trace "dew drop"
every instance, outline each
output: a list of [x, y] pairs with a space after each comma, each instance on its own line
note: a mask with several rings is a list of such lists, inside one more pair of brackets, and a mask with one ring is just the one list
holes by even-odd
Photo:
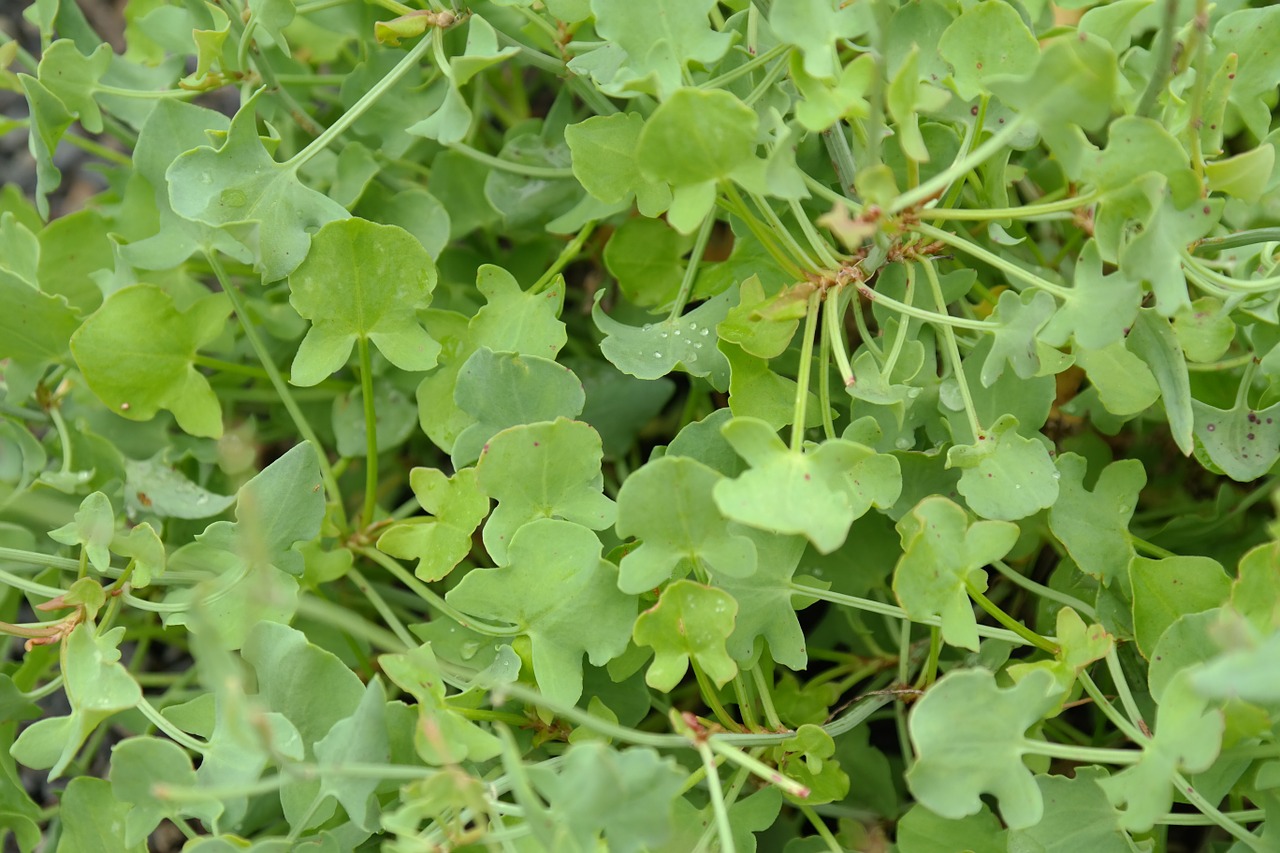
[[1216, 425], [1214, 424], [1207, 424], [1206, 427], [1206, 431], [1211, 432], [1215, 431], [1216, 429]]
[[199, 181], [202, 183], [207, 185], [213, 183], [213, 178], [211, 174], [206, 172], [199, 175]]
[[911, 439], [904, 437], [899, 437], [895, 443], [896, 447], [901, 450], [907, 450], [911, 448], [914, 443]]
[[662, 356], [661, 352], [655, 351], [653, 354], [655, 358], [661, 358]]
[[694, 348], [696, 349], [700, 349], [702, 348], [702, 344], [700, 343], [694, 343]]
[[660, 337], [664, 339], [668, 338], [668, 333], [664, 331], [660, 335]]
[[674, 330], [674, 336], [680, 336], [682, 332], [678, 329]]
[[1061, 477], [1061, 472], [1058, 470], [1054, 470], [1052, 474], [1052, 479], [1059, 480]]
[[709, 335], [708, 334], [708, 329], [704, 328], [705, 329], [700, 330], [700, 335], [705, 336]]
[[1021, 490], [1020, 489], [1022, 488], [1021, 484], [1015, 484], [1015, 489]]
[[122, 402], [119, 407], [121, 411], [128, 411], [131, 407], [130, 403], [126, 402]]

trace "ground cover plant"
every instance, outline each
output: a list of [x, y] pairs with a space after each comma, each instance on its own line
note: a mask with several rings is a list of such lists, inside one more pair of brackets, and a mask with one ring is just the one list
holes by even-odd
[[[1280, 450], [1280, 173], [1276, 169], [1280, 7], [1237, 1], [482, 0], [460, 8], [384, 0], [129, 0], [122, 46], [108, 45], [71, 0], [37, 0], [25, 12], [31, 38], [0, 45], [0, 84], [26, 102], [0, 129], [28, 137], [35, 187], [0, 192], [0, 632], [0, 834], [16, 850], [761, 851], [1264, 851], [1280, 849], [1265, 820], [1280, 806], [1280, 541], [1274, 475]], [[60, 187], [68, 150], [92, 160], [101, 190], [73, 204]]]

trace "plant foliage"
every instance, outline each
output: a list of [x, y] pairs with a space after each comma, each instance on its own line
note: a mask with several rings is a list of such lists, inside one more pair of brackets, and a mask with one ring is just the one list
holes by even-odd
[[[482, 0], [454, 9], [437, 0], [129, 0], [122, 52], [111, 49], [71, 0], [36, 0], [24, 12], [35, 40], [0, 43], [0, 83], [30, 110], [0, 127], [29, 141], [35, 193], [0, 192], [0, 616], [9, 654], [0, 665], [0, 836], [25, 851], [241, 850], [744, 851], [1269, 851], [1280, 845], [1265, 820], [1280, 808], [1280, 466], [1280, 6], [1205, 0]], [[102, 188], [72, 213], [62, 191], [65, 152], [92, 159]]]

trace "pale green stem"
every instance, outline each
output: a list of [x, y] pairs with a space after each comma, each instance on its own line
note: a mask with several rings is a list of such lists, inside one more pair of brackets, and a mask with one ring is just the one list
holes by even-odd
[[420, 643], [404, 625], [388, 604], [357, 568], [353, 567], [347, 571], [347, 576], [352, 582], [370, 602], [381, 617], [401, 643], [407, 648], [414, 648]]
[[503, 159], [480, 151], [461, 142], [448, 144], [450, 149], [478, 162], [503, 171], [528, 177], [547, 179], [565, 179], [574, 177], [573, 169], [566, 167], [548, 167], [525, 164]]
[[1103, 763], [1123, 765], [1137, 764], [1143, 753], [1139, 750], [1113, 749], [1108, 748], [1080, 746], [1024, 739], [1023, 748], [1035, 754], [1085, 763]]
[[678, 292], [673, 303], [666, 322], [671, 323], [681, 316], [692, 293], [697, 274], [716, 219], [714, 212], [707, 215], [702, 222], [697, 233], [688, 264], [686, 265]]
[[818, 371], [817, 381], [820, 410], [825, 439], [829, 440], [836, 437], [836, 432], [832, 412], [830, 381], [830, 367], [832, 342], [829, 332], [829, 323], [823, 322], [818, 331], [819, 336]]
[[1042, 289], [1063, 300], [1071, 299], [1074, 294], [1072, 289], [1055, 284], [970, 241], [949, 232], [925, 224], [921, 223], [912, 226], [912, 230], [929, 239], [939, 241], [998, 268], [1010, 276], [1032, 286]]
[[736, 846], [719, 776], [719, 772], [712, 749], [706, 741], [696, 742], [696, 747], [703, 764], [707, 786], [719, 837], [722, 853], [736, 853]]
[[1140, 728], [1145, 724], [1135, 701], [1119, 661], [1116, 647], [1113, 643], [1106, 654], [1106, 664], [1122, 706], [1132, 723]]
[[72, 470], [73, 454], [69, 433], [58, 406], [54, 405], [48, 409], [49, 414], [59, 438], [62, 458], [60, 467], [60, 471], [65, 474]]
[[136, 707], [153, 725], [179, 745], [191, 751], [204, 756], [208, 749], [207, 744], [195, 738], [178, 728], [163, 716], [146, 698], [141, 698]]
[[839, 373], [846, 388], [854, 384], [854, 377], [849, 360], [841, 320], [844, 309], [841, 298], [845, 285], [839, 282], [827, 291], [824, 308], [827, 331]]
[[373, 647], [380, 648], [392, 653], [401, 653], [410, 648], [415, 648], [422, 643], [411, 637], [404, 637], [397, 633], [393, 633], [365, 619], [349, 609], [320, 598], [308, 595], [299, 596], [298, 605], [299, 614], [334, 627], [346, 634], [365, 640]]
[[376, 509], [378, 478], [378, 460], [377, 421], [372, 372], [372, 363], [368, 339], [361, 335], [357, 340], [363, 408], [366, 436], [366, 468], [365, 491], [361, 521], [361, 529], [366, 531], [373, 522]]
[[[64, 594], [67, 590], [44, 585], [0, 569], [0, 583], [23, 591], [31, 594], [51, 599]], [[43, 556], [6, 548], [0, 548], [0, 559], [13, 559], [30, 562], [30, 557]], [[78, 568], [78, 561], [66, 560], [73, 564], [73, 568]], [[57, 559], [60, 563], [66, 558], [52, 558]]]
[[886, 213], [891, 215], [913, 207], [943, 193], [952, 182], [1005, 147], [1021, 128], [1026, 120], [1025, 114], [1019, 114], [1002, 129], [967, 155], [955, 162], [949, 167], [912, 190], [902, 194], [890, 205]]
[[228, 275], [213, 250], [209, 249], [204, 252], [222, 289], [226, 293], [246, 337], [268, 376], [281, 402], [301, 436], [310, 443], [316, 455], [329, 502], [338, 508], [340, 527], [346, 527], [346, 520], [342, 494], [334, 476], [322, 444], [292, 395], [286, 382], [274, 362], [266, 345], [249, 315], [245, 304], [237, 286]]
[[966, 579], [965, 588], [970, 597], [986, 612], [1007, 628], [1022, 637], [1026, 642], [1051, 654], [1057, 654], [1059, 649], [1055, 644], [1051, 643], [1010, 616], [984, 595], [973, 583]]
[[536, 294], [541, 292], [553, 281], [555, 276], [578, 256], [583, 246], [595, 229], [597, 222], [593, 219], [582, 227], [572, 241], [566, 245], [552, 264], [529, 289], [527, 293]]
[[1250, 229], [1218, 237], [1202, 239], [1192, 245], [1192, 251], [1205, 250], [1220, 251], [1267, 242], [1280, 242], [1280, 227], [1261, 227], [1263, 228]]
[[762, 709], [768, 724], [775, 730], [781, 730], [785, 728], [778, 715], [772, 700], [770, 687], [758, 662], [750, 668], [751, 675], [761, 702]]
[[[905, 319], [900, 317], [897, 326], [889, 354], [883, 361], [882, 373], [886, 381], [892, 382], [891, 376], [905, 344], [909, 324]], [[903, 301], [907, 304], [913, 303], [917, 276], [914, 264], [906, 264], [907, 283]]]
[[433, 38], [420, 40], [395, 66], [336, 121], [324, 130], [310, 143], [285, 163], [286, 167], [296, 170], [325, 148], [349, 128], [407, 73], [416, 65], [433, 42], [437, 41], [440, 33], [438, 28], [432, 32]]
[[1091, 204], [1098, 200], [1101, 194], [1095, 190], [1083, 195], [1071, 197], [1050, 202], [1003, 208], [965, 209], [943, 208], [925, 208], [919, 212], [919, 218], [923, 219], [983, 221], [997, 219], [1029, 219], [1039, 216], [1073, 211]]
[[808, 255], [776, 213], [772, 209], [766, 200], [753, 193], [747, 193], [776, 235], [785, 247], [790, 250], [794, 258], [798, 260], [802, 269], [811, 272], [818, 270], [820, 265]]
[[838, 269], [841, 265], [840, 261], [836, 259], [826, 242], [816, 230], [798, 201], [794, 199], [789, 199], [788, 204], [801, 229], [819, 261], [828, 269], [833, 270]]
[[790, 448], [793, 453], [802, 453], [805, 428], [806, 411], [809, 389], [815, 333], [819, 316], [821, 292], [815, 289], [809, 297], [797, 376], [797, 385], [790, 439]]
[[791, 50], [791, 45], [779, 44], [769, 50], [754, 57], [736, 68], [696, 85], [700, 89], [712, 89], [721, 88], [739, 78], [753, 72], [758, 68], [768, 63], [777, 57], [787, 53]]
[[[964, 370], [954, 331], [950, 325], [941, 325], [941, 331], [952, 366], [952, 371], [958, 385], [975, 442], [982, 434], [982, 428], [979, 422], [976, 409]], [[946, 312], [946, 305], [940, 282], [931, 261], [923, 258], [921, 262], [928, 279], [937, 305], [940, 312]]]
[[494, 625], [469, 617], [449, 604], [406, 570], [394, 559], [373, 548], [363, 547], [356, 551], [374, 562], [379, 564], [432, 607], [464, 627], [485, 635], [499, 637], [512, 637], [524, 632], [520, 626], [506, 626]]
[[1001, 561], [997, 560], [990, 564], [1003, 576], [1015, 584], [1036, 595], [1074, 609], [1090, 619], [1096, 619], [1096, 612], [1093, 606], [1079, 599], [1032, 580]]
[[1195, 269], [1202, 277], [1227, 289], [1243, 293], [1266, 293], [1274, 290], [1280, 286], [1280, 276], [1275, 276], [1259, 279], [1239, 279], [1224, 275], [1204, 265], [1200, 260], [1195, 258], [1184, 248], [1180, 253], [1183, 263], [1188, 266]]
[[809, 790], [806, 786], [786, 776], [773, 767], [767, 765], [736, 747], [729, 744], [719, 737], [709, 737], [704, 742], [706, 746], [729, 761], [748, 770], [762, 780], [778, 787], [783, 791], [796, 797], [803, 798], [808, 796]]
[[919, 319], [941, 326], [988, 332], [993, 329], [993, 325], [988, 322], [957, 317], [944, 313], [939, 313], [903, 303], [873, 289], [864, 283], [858, 281], [855, 286], [859, 293], [869, 300], [878, 302], [901, 314]]
[[831, 853], [844, 853], [844, 848], [830, 831], [820, 816], [809, 806], [803, 803], [797, 803], [796, 806], [822, 839]]

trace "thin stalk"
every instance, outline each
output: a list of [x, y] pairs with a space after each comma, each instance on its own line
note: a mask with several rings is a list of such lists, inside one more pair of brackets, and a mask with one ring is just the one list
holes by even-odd
[[838, 123], [820, 134], [842, 190], [846, 194], [854, 193], [857, 168], [849, 142], [845, 132], [843, 122]]
[[1020, 636], [1030, 644], [1050, 654], [1057, 654], [1059, 650], [1056, 645], [1047, 641], [1042, 637], [1006, 613], [998, 606], [983, 594], [974, 584], [966, 580], [965, 584], [966, 590], [970, 597], [986, 612], [1007, 628]]
[[499, 637], [511, 637], [522, 633], [521, 627], [494, 625], [469, 617], [449, 604], [406, 570], [394, 559], [370, 547], [361, 547], [355, 551], [384, 568], [435, 609], [464, 627], [485, 635]]
[[1132, 723], [1140, 728], [1145, 725], [1142, 715], [1137, 706], [1126, 678], [1122, 670], [1118, 657], [1116, 647], [1113, 643], [1106, 656], [1106, 664], [1122, 706]]
[[722, 853], [736, 853], [736, 846], [720, 780], [718, 767], [712, 749], [708, 743], [704, 741], [696, 743], [696, 747], [705, 770], [705, 776], [721, 847]]
[[1194, 269], [1202, 276], [1208, 280], [1228, 289], [1244, 293], [1268, 293], [1280, 286], [1280, 276], [1275, 276], [1259, 279], [1239, 279], [1224, 275], [1204, 265], [1201, 259], [1197, 259], [1184, 249], [1180, 252], [1184, 265]]
[[[882, 373], [886, 381], [892, 382], [891, 376], [905, 344], [909, 323], [900, 317], [898, 320], [893, 341], [888, 356], [883, 360]], [[907, 282], [904, 300], [906, 304], [913, 304], [917, 276], [914, 263], [907, 263], [906, 268]]]
[[691, 253], [689, 262], [685, 268], [679, 290], [676, 296], [666, 322], [672, 322], [681, 316], [692, 292], [698, 269], [701, 263], [713, 227], [716, 219], [714, 213], [709, 213], [699, 227]]
[[820, 410], [824, 435], [827, 440], [835, 438], [836, 434], [832, 412], [830, 380], [830, 369], [832, 341], [829, 332], [829, 323], [822, 323], [819, 332], [818, 375], [817, 379]]
[[748, 106], [752, 105], [761, 97], [772, 89], [777, 81], [785, 74], [789, 66], [788, 60], [784, 58], [779, 60], [767, 70], [760, 81], [743, 100]]
[[690, 659], [690, 666], [695, 676], [703, 700], [723, 727], [731, 732], [740, 733], [744, 731], [743, 727], [727, 712], [719, 698], [718, 691], [714, 685], [695, 660]]
[[824, 308], [827, 333], [839, 372], [846, 388], [854, 384], [854, 377], [849, 360], [841, 319], [843, 312], [842, 295], [845, 284], [839, 283], [827, 290]]
[[1012, 277], [1030, 285], [1044, 290], [1063, 300], [1071, 299], [1074, 294], [1071, 289], [1051, 282], [970, 241], [944, 230], [921, 223], [912, 226], [912, 230], [927, 238], [941, 242], [996, 267]]
[[766, 200], [753, 193], [748, 193], [750, 197], [776, 235], [781, 241], [784, 247], [790, 250], [794, 258], [798, 260], [802, 269], [811, 272], [819, 270], [819, 264], [811, 257], [805, 251]]
[[[950, 325], [942, 325], [941, 331], [952, 366], [952, 370], [957, 382], [965, 408], [965, 412], [975, 440], [983, 433], [978, 419], [976, 409], [964, 370], [954, 331]], [[946, 306], [940, 283], [932, 262], [926, 258], [921, 261], [940, 312], [946, 312]]]
[[854, 285], [859, 293], [869, 300], [878, 302], [902, 314], [929, 322], [941, 326], [987, 332], [993, 328], [992, 324], [984, 321], [966, 319], [932, 311], [904, 303], [887, 296], [882, 292], [873, 289], [864, 283], [859, 282]]
[[66, 142], [100, 158], [119, 166], [132, 167], [133, 163], [129, 156], [94, 141], [73, 133], [67, 133], [61, 138]]
[[750, 668], [751, 675], [761, 702], [761, 706], [767, 722], [773, 730], [778, 731], [786, 728], [780, 719], [772, 700], [770, 687], [758, 662]]
[[318, 437], [293, 397], [287, 384], [271, 357], [266, 345], [248, 314], [246, 306], [237, 286], [227, 274], [214, 251], [210, 249], [204, 253], [222, 289], [226, 293], [248, 341], [262, 365], [281, 402], [303, 439], [310, 442], [316, 455], [329, 502], [338, 508], [340, 528], [346, 528], [346, 520], [343, 498], [323, 447]]
[[283, 164], [295, 171], [325, 148], [350, 127], [366, 112], [412, 68], [416, 65], [432, 43], [440, 41], [440, 31], [437, 27], [432, 33], [432, 38], [420, 40], [392, 69], [389, 73], [368, 90], [358, 101], [331, 125], [320, 133], [313, 141]]
[[794, 199], [788, 199], [788, 205], [806, 238], [818, 259], [827, 269], [835, 270], [841, 266], [840, 261], [836, 259], [827, 243], [816, 230], [798, 201]]
[[1100, 198], [1101, 194], [1095, 190], [1080, 196], [1075, 196], [1050, 202], [1003, 208], [993, 208], [971, 209], [934, 207], [922, 209], [918, 214], [920, 219], [983, 221], [1008, 218], [1025, 220], [1034, 217], [1073, 211], [1092, 204]]
[[373, 522], [376, 509], [378, 478], [378, 463], [377, 420], [373, 386], [372, 363], [368, 339], [362, 335], [357, 341], [363, 408], [366, 436], [366, 468], [365, 491], [360, 529], [367, 530]]
[[[792, 583], [789, 588], [794, 592], [829, 602], [920, 624], [927, 625], [941, 626], [941, 618], [936, 616], [927, 616], [912, 618], [906, 611], [899, 607], [870, 599], [866, 599], [796, 583]], [[976, 629], [979, 636], [998, 639], [1018, 645], [1035, 645], [1022, 635], [1012, 631], [979, 624]], [[1055, 638], [1049, 637], [1040, 638], [1050, 642], [1055, 642]]]
[[800, 798], [808, 797], [809, 791], [807, 787], [781, 773], [775, 768], [767, 765], [738, 748], [728, 744], [722, 738], [712, 737], [705, 740], [699, 747], [704, 744], [717, 754], [747, 770], [762, 780], [778, 787], [784, 792]]
[[[1163, 92], [1172, 72], [1172, 62], [1174, 38], [1177, 21], [1178, 0], [1164, 0], [1163, 13], [1156, 38], [1154, 56], [1153, 73], [1138, 105], [1136, 115], [1143, 117], [1151, 117], [1155, 109], [1158, 96]], [[1192, 133], [1198, 136], [1198, 126], [1192, 125]]]
[[1097, 707], [1114, 726], [1131, 741], [1144, 748], [1152, 739], [1117, 710], [1101, 691], [1086, 669], [1080, 671], [1077, 676], [1078, 680]]
[[740, 672], [730, 679], [744, 728], [748, 731], [757, 731], [761, 728], [756, 718], [748, 687]]
[[[18, 589], [31, 594], [51, 599], [63, 595], [66, 590], [41, 584], [0, 569], [0, 582], [10, 587]], [[30, 562], [30, 557], [45, 556], [8, 548], [0, 548], [0, 559], [17, 559], [26, 562]], [[78, 561], [66, 560], [73, 564], [72, 568], [78, 568]], [[55, 558], [61, 562], [66, 558]], [[11, 556], [15, 551], [19, 556]]]
[[1035, 595], [1071, 608], [1090, 619], [1096, 619], [1096, 612], [1093, 606], [1068, 594], [1059, 591], [1028, 578], [998, 559], [990, 564], [1002, 575], [1016, 585]]
[[168, 720], [144, 697], [140, 699], [136, 707], [155, 727], [182, 747], [203, 756], [207, 751], [209, 746], [178, 728]]
[[60, 411], [57, 405], [49, 407], [48, 412], [58, 436], [61, 450], [61, 457], [60, 471], [65, 474], [72, 471], [73, 457], [73, 452], [70, 440], [70, 435]]
[[916, 206], [942, 193], [955, 180], [983, 162], [991, 156], [1005, 147], [1021, 128], [1026, 120], [1023, 114], [1019, 114], [1003, 128], [975, 149], [949, 167], [912, 190], [901, 195], [890, 205], [886, 213], [891, 215]]
[[778, 265], [794, 280], [798, 281], [805, 278], [805, 273], [774, 241], [773, 234], [747, 207], [732, 185], [728, 183], [724, 197], [717, 202], [728, 212], [739, 217]]
[[405, 648], [416, 648], [420, 643], [407, 629], [388, 604], [357, 568], [353, 567], [347, 571], [347, 576], [363, 595], [367, 598], [394, 635]]
[[579, 255], [583, 246], [595, 229], [597, 222], [593, 220], [582, 227], [574, 238], [564, 248], [552, 264], [529, 289], [527, 293], [534, 294], [540, 293], [551, 283], [555, 276]]
[[843, 853], [845, 848], [840, 844], [820, 816], [810, 806], [797, 802], [796, 806], [813, 827], [832, 853]]
[[754, 57], [741, 65], [725, 73], [709, 79], [697, 85], [698, 89], [711, 89], [722, 88], [729, 83], [753, 72], [758, 68], [768, 63], [774, 59], [790, 52], [792, 46], [784, 44], [779, 44], [767, 51]]
[[1044, 741], [1025, 740], [1024, 745], [1028, 751], [1038, 755], [1086, 763], [1104, 763], [1122, 765], [1136, 764], [1143, 756], [1140, 750], [1119, 749], [1061, 744]]
[[790, 448], [793, 453], [800, 453], [803, 449], [807, 401], [808, 397], [815, 335], [819, 315], [821, 294], [820, 290], [814, 290], [809, 297], [797, 378], [797, 386], [790, 439]]
[[1280, 227], [1265, 227], [1261, 228], [1250, 229], [1223, 236], [1203, 239], [1192, 245], [1192, 251], [1220, 251], [1268, 242], [1280, 242]]
[[863, 346], [873, 353], [878, 362], [884, 363], [884, 353], [868, 327], [861, 305], [854, 305], [851, 312]]
[[449, 148], [471, 159], [494, 168], [511, 173], [534, 178], [555, 179], [562, 179], [573, 178], [574, 174], [572, 169], [568, 167], [548, 167], [525, 164], [500, 158], [478, 150], [464, 143], [457, 142], [448, 144]]
[[[1202, 826], [1218, 824], [1214, 818], [1205, 814], [1169, 813], [1157, 819], [1155, 824], [1173, 826]], [[1266, 816], [1264, 809], [1252, 809], [1225, 813], [1220, 813], [1223, 817], [1240, 822], [1255, 822], [1264, 820]]]

